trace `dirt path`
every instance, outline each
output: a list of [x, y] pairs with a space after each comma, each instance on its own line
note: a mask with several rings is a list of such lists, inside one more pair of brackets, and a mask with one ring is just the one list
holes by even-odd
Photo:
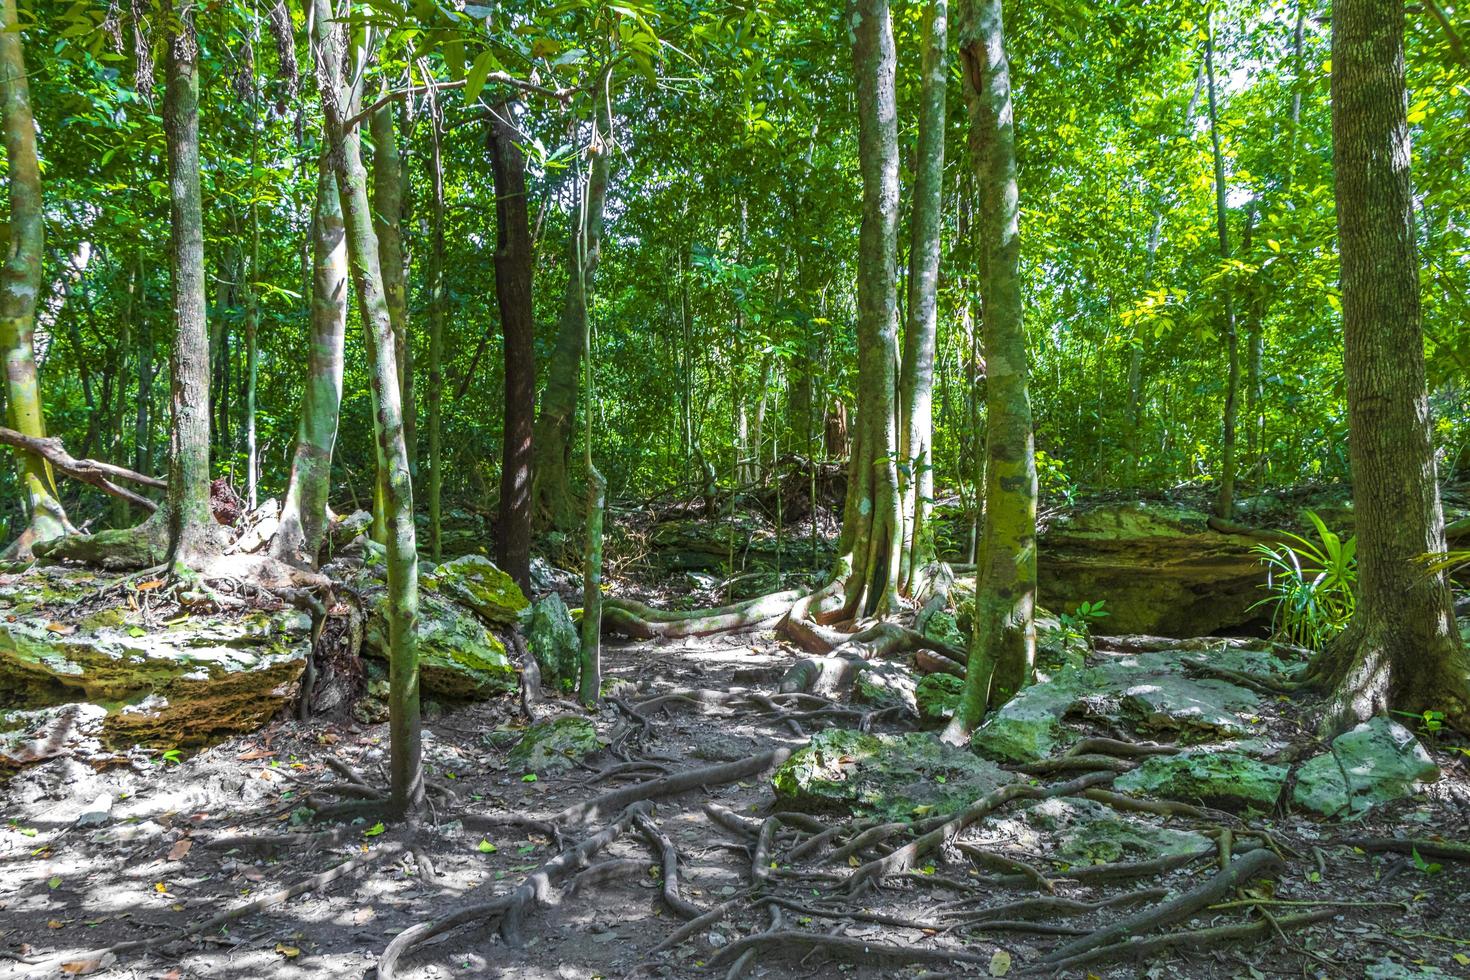
[[[870, 835], [873, 846], [834, 850], [853, 837], [841, 816], [771, 820], [770, 773], [749, 775], [660, 799], [644, 811], [565, 819], [573, 806], [632, 782], [802, 746], [821, 718], [792, 725], [721, 697], [731, 691], [770, 692], [799, 653], [764, 633], [662, 643], [608, 644], [604, 657], [614, 696], [648, 716], [642, 739], [626, 711], [610, 704], [596, 719], [602, 738], [652, 766], [624, 773], [608, 751], [567, 772], [528, 780], [508, 766], [496, 729], [523, 723], [513, 700], [474, 705], [427, 721], [428, 773], [459, 796], [458, 804], [435, 803], [438, 825], [417, 831], [357, 824], [324, 841], [304, 837], [262, 854], [243, 840], [220, 848], [221, 838], [317, 832], [300, 811], [315, 788], [343, 778], [321, 760], [328, 753], [375, 781], [386, 752], [386, 730], [284, 722], [181, 761], [98, 773], [65, 758], [28, 769], [4, 787], [0, 862], [0, 976], [367, 978], [392, 938], [417, 924], [508, 892], [563, 851], [613, 825], [619, 831], [589, 859], [593, 870], [552, 868], [550, 900], [520, 923], [520, 948], [507, 946], [494, 918], [437, 936], [400, 961], [397, 977], [487, 976], [533, 980], [631, 976], [725, 976], [860, 977], [1053, 972], [1064, 943], [1111, 941], [1101, 928], [1155, 912], [1215, 881], [1219, 846], [1160, 868], [1068, 869], [1017, 816], [1021, 804], [1000, 802], [954, 839], [941, 830], [935, 850], [917, 847], [909, 872], [872, 878], [883, 885], [849, 895], [850, 877], [917, 835], [911, 826]], [[1347, 829], [1303, 820], [1130, 816], [1181, 830], [1229, 829], [1235, 871], [1255, 861], [1251, 881], [1230, 882], [1172, 928], [1238, 927], [1247, 934], [1194, 936], [1141, 958], [1060, 967], [1061, 977], [1470, 976], [1470, 864], [1338, 846], [1340, 835], [1470, 839], [1466, 766], [1445, 755], [1446, 777], [1426, 799], [1387, 806]], [[180, 939], [182, 929], [340, 866], [347, 859], [364, 866], [255, 914]], [[561, 812], [560, 841], [549, 826], [466, 828], [467, 814], [517, 814], [543, 821]], [[678, 853], [678, 891], [669, 896], [656, 858], [661, 833]], [[723, 906], [730, 913], [656, 954], [692, 914]], [[1078, 772], [1056, 772], [1026, 790], [1037, 797], [1078, 781]], [[115, 801], [98, 827], [78, 826], [78, 817], [105, 793]], [[144, 945], [105, 959], [77, 953], [137, 940]], [[828, 845], [811, 839], [826, 828], [838, 831]], [[713, 693], [648, 701], [675, 691]], [[1313, 915], [1321, 921], [1293, 929], [1296, 918]], [[1242, 907], [1236, 894], [1272, 904]]]

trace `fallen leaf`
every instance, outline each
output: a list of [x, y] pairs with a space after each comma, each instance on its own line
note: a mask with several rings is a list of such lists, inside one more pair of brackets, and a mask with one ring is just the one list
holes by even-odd
[[237, 761], [254, 761], [272, 757], [275, 753], [271, 751], [261, 749], [246, 752], [236, 756]]
[[64, 962], [60, 967], [60, 971], [64, 974], [73, 975], [86, 975], [110, 967], [115, 963], [117, 958], [115, 954], [108, 952], [96, 959], [89, 959]]
[[47, 922], [47, 929], [58, 930], [64, 928], [65, 923], [62, 920], [52, 919]]
[[1003, 950], [996, 950], [992, 957], [989, 967], [990, 977], [1004, 977], [1009, 973], [1012, 963], [1010, 954]]
[[379, 821], [363, 832], [363, 836], [368, 837], [373, 837], [383, 834], [387, 828], [383, 822]]
[[46, 629], [50, 632], [56, 633], [60, 635], [69, 635], [75, 633], [78, 628], [74, 625], [65, 624], [55, 621], [51, 621], [46, 624]]
[[163, 579], [153, 579], [138, 583], [135, 587], [136, 591], [143, 592], [155, 590], [165, 584]]
[[487, 840], [481, 840], [477, 846], [478, 851], [482, 853], [489, 854], [495, 853], [497, 850], [497, 846]]
[[166, 859], [171, 862], [182, 860], [189, 852], [192, 846], [192, 839], [185, 837], [178, 840], [169, 851]]
[[248, 880], [254, 882], [260, 882], [264, 880], [265, 876], [262, 872], [254, 868], [246, 868], [241, 871], [242, 876]]
[[300, 948], [281, 944], [277, 944], [275, 951], [288, 959], [297, 958], [300, 954]]
[[165, 882], [159, 881], [160, 882], [155, 882], [154, 889], [157, 893], [164, 894], [168, 893], [168, 887]]
[[58, 889], [62, 883], [62, 878], [59, 876], [52, 876], [48, 881], [48, 887], [52, 890]]

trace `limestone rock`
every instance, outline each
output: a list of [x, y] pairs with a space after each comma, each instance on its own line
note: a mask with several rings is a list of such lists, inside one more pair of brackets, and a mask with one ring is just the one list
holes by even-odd
[[1286, 768], [1262, 762], [1238, 750], [1199, 749], [1170, 756], [1151, 756], [1138, 768], [1122, 775], [1115, 781], [1114, 788], [1126, 792], [1137, 792], [1188, 803], [1200, 803], [1233, 810], [1249, 807], [1265, 811], [1274, 806], [1288, 773]]
[[507, 756], [507, 765], [512, 771], [526, 773], [545, 773], [569, 770], [586, 757], [600, 750], [602, 745], [593, 722], [583, 717], [567, 716], [531, 725]]
[[526, 630], [528, 646], [539, 667], [543, 685], [550, 690], [568, 689], [578, 676], [580, 649], [580, 637], [566, 605], [559, 595], [553, 592], [533, 604], [529, 625]]
[[1412, 796], [1422, 783], [1436, 781], [1441, 771], [1412, 733], [1398, 723], [1382, 717], [1376, 717], [1333, 739], [1330, 752], [1311, 758], [1299, 768], [1293, 798], [1296, 805], [1325, 816], [1346, 816], [1369, 809], [1375, 804]]
[[878, 735], [843, 729], [831, 729], [815, 734], [810, 743], [787, 760], [771, 778], [780, 805], [793, 810], [859, 812], [891, 819], [955, 812], [1017, 777], [962, 749], [951, 747], [930, 734]]
[[964, 680], [949, 674], [935, 673], [922, 677], [916, 686], [915, 697], [917, 712], [921, 720], [928, 722], [937, 722], [946, 721], [951, 718], [960, 701], [964, 687]]
[[854, 683], [853, 697], [855, 701], [879, 707], [902, 707], [917, 714], [916, 695], [918, 677], [913, 671], [899, 664], [886, 661], [870, 661], [858, 674]]
[[[509, 659], [505, 646], [479, 619], [462, 607], [433, 592], [420, 594], [419, 615], [415, 630], [420, 662], [420, 680], [422, 696], [458, 700], [481, 699], [517, 690], [519, 683], [518, 672]], [[388, 657], [386, 595], [380, 595], [366, 624], [363, 641], [363, 654], [387, 661]]]
[[1038, 761], [1049, 756], [1065, 736], [1062, 719], [1084, 692], [1086, 679], [1082, 673], [1068, 670], [1050, 679], [1025, 688], [999, 709], [991, 713], [972, 736], [971, 747], [984, 757], [1001, 761], [1022, 763]]
[[468, 554], [433, 567], [423, 575], [421, 582], [425, 589], [436, 592], [468, 607], [488, 623], [495, 625], [512, 625], [529, 603], [522, 591], [509, 574], [501, 570], [489, 559], [481, 555]]
[[1040, 801], [1025, 810], [1024, 819], [1032, 828], [1055, 835], [1055, 853], [1069, 865], [1149, 860], [1168, 856], [1197, 853], [1212, 847], [1212, 841], [1200, 834], [1156, 826], [1143, 820], [1121, 814], [1093, 801], [1061, 798]]

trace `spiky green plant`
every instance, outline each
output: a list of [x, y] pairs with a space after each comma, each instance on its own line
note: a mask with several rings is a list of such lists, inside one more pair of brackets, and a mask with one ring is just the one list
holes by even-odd
[[1251, 608], [1266, 606], [1272, 608], [1272, 627], [1275, 634], [1297, 645], [1313, 649], [1322, 649], [1349, 624], [1356, 606], [1356, 536], [1345, 540], [1330, 530], [1315, 512], [1309, 510], [1305, 513], [1317, 530], [1318, 541], [1288, 532], [1285, 536], [1290, 540], [1275, 545], [1259, 544], [1254, 549], [1269, 573], [1264, 588], [1270, 593]]

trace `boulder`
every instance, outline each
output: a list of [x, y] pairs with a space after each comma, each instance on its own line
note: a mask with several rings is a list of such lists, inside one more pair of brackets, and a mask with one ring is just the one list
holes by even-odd
[[[420, 595], [418, 619], [415, 630], [420, 666], [420, 683], [423, 696], [457, 701], [483, 699], [519, 689], [519, 674], [508, 656], [504, 643], [467, 609], [436, 594], [427, 592]], [[365, 626], [362, 651], [364, 655], [387, 661], [389, 648], [387, 636], [386, 599], [385, 595], [379, 597]]]
[[182, 617], [159, 629], [145, 624], [137, 612], [120, 606], [103, 606], [79, 616], [72, 604], [80, 595], [94, 595], [100, 582], [92, 573], [48, 573], [8, 584], [0, 595], [0, 709], [25, 709], [87, 702], [103, 708], [99, 738], [111, 747], [143, 742], [168, 747], [202, 745], [232, 734], [255, 730], [295, 700], [311, 647], [311, 618], [294, 610]]
[[964, 687], [964, 680], [949, 674], [936, 673], [926, 675], [918, 681], [915, 691], [916, 710], [921, 720], [927, 722], [943, 722], [951, 718], [960, 701]]
[[930, 734], [878, 735], [843, 729], [830, 729], [817, 734], [778, 769], [771, 779], [780, 807], [805, 811], [847, 811], [894, 819], [957, 812], [989, 792], [1016, 779], [1014, 775], [962, 749], [949, 746]]
[[1022, 689], [1017, 695], [989, 715], [972, 736], [971, 747], [982, 756], [1004, 762], [1024, 763], [1038, 761], [1049, 756], [1066, 736], [1061, 720], [1086, 692], [1088, 679], [1081, 671], [1065, 670], [1054, 677]]
[[552, 592], [532, 605], [530, 621], [526, 630], [527, 644], [539, 668], [543, 685], [552, 690], [569, 690], [579, 675], [580, 637], [567, 606], [558, 594]]
[[853, 688], [853, 700], [880, 708], [901, 707], [912, 713], [917, 713], [916, 692], [918, 677], [913, 671], [902, 665], [887, 661], [868, 661], [857, 675]]
[[432, 567], [422, 576], [421, 583], [426, 590], [436, 592], [469, 608], [491, 625], [511, 625], [530, 604], [522, 591], [509, 574], [501, 570], [489, 559], [481, 555], [468, 554]]
[[1429, 754], [1407, 728], [1384, 717], [1376, 717], [1333, 739], [1330, 752], [1311, 758], [1298, 769], [1293, 799], [1295, 805], [1328, 817], [1347, 816], [1367, 810], [1376, 804], [1415, 795], [1423, 783], [1437, 780], [1441, 773]]
[[1041, 534], [1038, 547], [1038, 591], [1048, 606], [1069, 611], [1084, 602], [1107, 601], [1109, 632], [1189, 637], [1213, 634], [1261, 621], [1261, 612], [1250, 607], [1264, 596], [1265, 573], [1252, 549], [1257, 541], [1244, 535], [1222, 534], [1210, 528], [1207, 514], [1187, 508], [1154, 502], [1108, 502], [1082, 506], [1054, 520]]
[[1126, 792], [1136, 792], [1188, 803], [1200, 803], [1232, 810], [1251, 808], [1263, 811], [1273, 808], [1288, 774], [1287, 768], [1265, 763], [1237, 750], [1200, 749], [1174, 755], [1149, 757], [1140, 767], [1117, 778], [1113, 788]]
[[569, 770], [586, 757], [600, 750], [602, 745], [592, 720], [576, 716], [566, 716], [530, 725], [507, 757], [507, 767], [516, 772], [542, 774]]

